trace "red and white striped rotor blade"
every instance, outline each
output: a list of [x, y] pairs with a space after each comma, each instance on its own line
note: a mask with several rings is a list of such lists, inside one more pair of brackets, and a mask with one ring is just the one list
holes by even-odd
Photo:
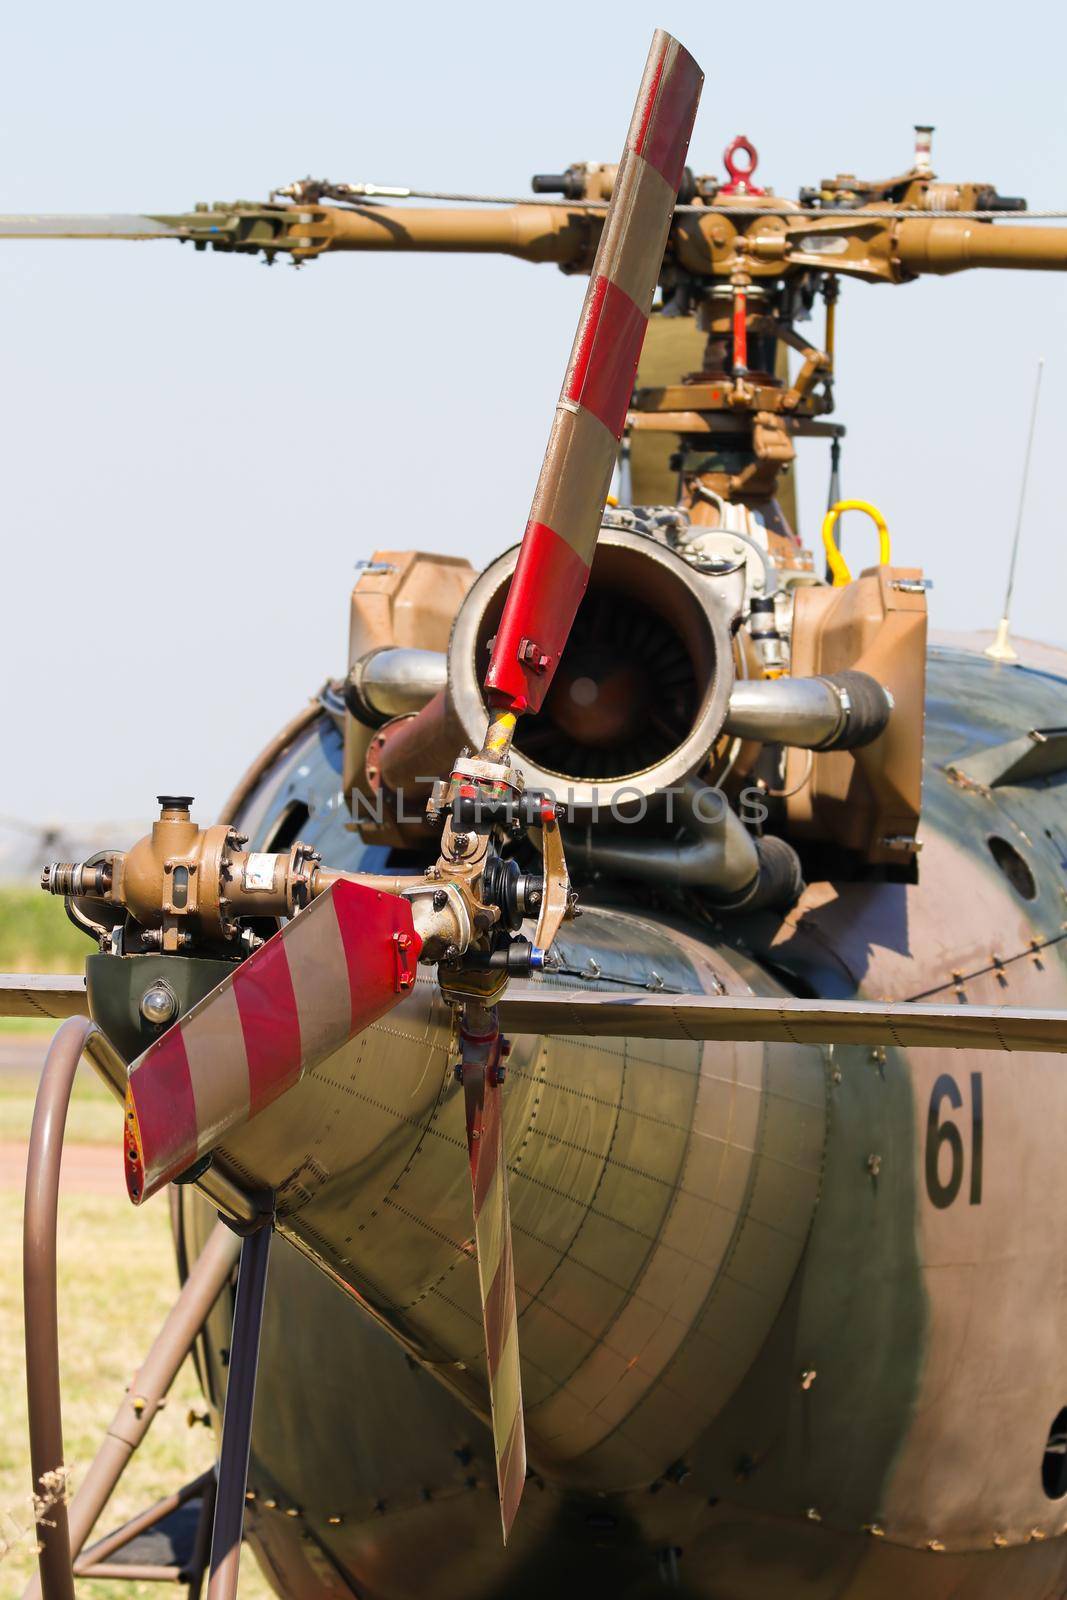
[[411, 989], [421, 945], [407, 900], [341, 880], [311, 903], [148, 1048], [131, 1068], [126, 1092], [125, 1167], [129, 1197], [138, 1205], [291, 1088], [309, 1069], [395, 1006]]
[[473, 1029], [465, 1017], [461, 1023], [460, 1039], [467, 1136], [473, 1199], [475, 1238], [503, 1537], [506, 1542], [523, 1493], [526, 1473], [526, 1452], [519, 1358], [517, 1314], [509, 1198], [503, 1131], [503, 1113], [500, 1065], [502, 1042], [495, 1016], [485, 1029]]
[[612, 195], [530, 515], [496, 637], [485, 685], [491, 706], [516, 713], [539, 710], [553, 678], [587, 582], [695, 118], [704, 74], [676, 39], [658, 29], [653, 41]]

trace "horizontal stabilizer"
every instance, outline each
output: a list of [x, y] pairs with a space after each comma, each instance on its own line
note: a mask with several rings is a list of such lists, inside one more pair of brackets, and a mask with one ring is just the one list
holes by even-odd
[[0, 1017], [40, 1017], [60, 1019], [88, 1014], [85, 974], [46, 974], [2, 973], [0, 977]]
[[892, 1003], [729, 996], [640, 994], [625, 996], [531, 985], [525, 992], [515, 988], [498, 1002], [500, 1023], [508, 1032], [551, 1035], [839, 1044], [1067, 1053], [1067, 1012], [954, 1004]]

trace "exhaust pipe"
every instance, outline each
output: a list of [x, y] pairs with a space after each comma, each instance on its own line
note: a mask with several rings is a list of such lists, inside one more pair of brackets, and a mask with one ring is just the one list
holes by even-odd
[[[892, 710], [892, 696], [873, 678], [864, 672], [846, 671], [838, 674], [801, 678], [758, 679], [735, 681], [730, 694], [723, 731], [747, 739], [815, 750], [850, 750], [869, 744], [886, 729]], [[351, 670], [346, 687], [346, 704], [359, 721], [377, 726], [387, 719], [413, 716], [446, 690], [448, 685], [448, 658], [443, 652], [387, 647], [366, 654]], [[406, 728], [403, 742], [421, 739], [422, 728]], [[464, 732], [453, 715], [450, 736]], [[426, 729], [438, 721], [442, 706], [432, 718], [423, 719]]]
[[398, 647], [385, 647], [370, 652], [359, 659], [350, 670], [344, 692], [346, 707], [358, 721], [374, 727], [391, 718], [418, 712], [447, 687], [447, 658], [444, 652]]
[[571, 864], [618, 877], [650, 881], [667, 888], [696, 890], [722, 910], [786, 909], [796, 903], [804, 888], [799, 859], [789, 843], [772, 835], [754, 839], [721, 792], [692, 776], [678, 789], [680, 818], [690, 838], [684, 842], [594, 834], [593, 827], [567, 833], [567, 853]]
[[852, 670], [826, 676], [738, 681], [732, 688], [724, 731], [747, 739], [821, 751], [855, 749], [871, 743], [886, 729], [892, 710], [892, 697], [870, 674]]

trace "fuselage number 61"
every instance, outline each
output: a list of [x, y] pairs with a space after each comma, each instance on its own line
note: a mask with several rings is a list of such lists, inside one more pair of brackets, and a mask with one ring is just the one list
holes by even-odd
[[[941, 1074], [934, 1083], [928, 1109], [925, 1154], [925, 1182], [930, 1201], [940, 1209], [946, 1209], [955, 1201], [962, 1187], [968, 1162], [961, 1125], [952, 1115], [963, 1108], [963, 1095], [951, 1074]], [[969, 1204], [981, 1204], [983, 1169], [983, 1089], [981, 1072], [970, 1073], [970, 1115]], [[949, 1153], [948, 1170], [942, 1152], [946, 1147]]]

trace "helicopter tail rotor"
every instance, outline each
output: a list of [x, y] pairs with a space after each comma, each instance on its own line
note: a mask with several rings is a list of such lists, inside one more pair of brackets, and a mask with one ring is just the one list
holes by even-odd
[[[504, 605], [484, 685], [493, 715], [478, 762], [457, 763], [452, 780], [458, 798], [496, 803], [501, 794], [515, 791], [508, 753], [517, 715], [541, 709], [585, 591], [702, 87], [703, 75], [692, 57], [668, 34], [659, 29], [654, 35], [586, 294], [529, 519]], [[463, 1006], [460, 1029], [479, 1277], [504, 1540], [518, 1508], [525, 1477], [525, 1450], [510, 1216], [502, 1128], [500, 1037], [495, 1012], [471, 1000]], [[569, 885], [561, 848], [553, 867], [549, 847], [559, 837], [553, 814], [544, 818], [545, 888], [537, 938], [539, 954], [548, 946], [568, 904]], [[459, 838], [467, 849], [471, 835], [446, 830], [442, 866]]]
[[539, 709], [550, 686], [585, 589], [622, 433], [703, 81], [703, 73], [688, 52], [666, 32], [656, 30], [590, 280], [517, 565], [500, 622], [486, 680], [491, 704], [515, 714]]
[[126, 1095], [125, 1167], [129, 1196], [137, 1205], [209, 1154], [230, 1131], [261, 1112], [319, 1062], [396, 1005], [412, 987], [421, 944], [407, 900], [343, 881], [337, 882], [238, 967], [131, 1065]]
[[471, 1176], [475, 1238], [503, 1537], [507, 1540], [522, 1495], [526, 1472], [525, 1434], [519, 1361], [518, 1330], [507, 1171], [504, 1146], [502, 1090], [504, 1045], [494, 1013], [468, 1006], [460, 1031], [461, 1058], [457, 1071], [463, 1084], [467, 1140]]

